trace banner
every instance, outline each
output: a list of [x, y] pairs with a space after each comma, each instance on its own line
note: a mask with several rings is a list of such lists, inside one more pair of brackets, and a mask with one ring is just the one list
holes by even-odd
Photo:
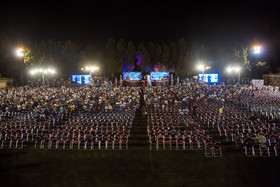
[[264, 85], [264, 80], [262, 79], [252, 79], [252, 84], [257, 87], [263, 87]]

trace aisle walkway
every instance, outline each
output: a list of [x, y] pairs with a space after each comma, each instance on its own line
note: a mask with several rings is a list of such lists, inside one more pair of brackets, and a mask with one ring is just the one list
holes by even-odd
[[142, 115], [141, 107], [145, 105], [144, 101], [143, 94], [140, 93], [140, 108], [136, 110], [135, 118], [132, 123], [132, 127], [129, 139], [129, 149], [144, 149], [144, 150], [149, 148], [149, 142], [147, 132], [147, 122], [146, 117]]

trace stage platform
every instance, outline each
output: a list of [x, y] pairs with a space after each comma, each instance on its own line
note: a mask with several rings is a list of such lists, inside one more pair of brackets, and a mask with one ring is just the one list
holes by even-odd
[[[136, 87], [140, 86], [144, 86], [144, 81], [123, 81], [123, 84], [121, 85], [125, 86]], [[152, 82], [152, 86], [163, 86], [167, 85], [170, 81], [152, 81], [151, 84]]]

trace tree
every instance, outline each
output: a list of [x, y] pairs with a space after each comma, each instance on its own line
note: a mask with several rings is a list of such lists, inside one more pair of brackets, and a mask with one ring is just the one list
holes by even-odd
[[170, 55], [170, 65], [172, 66], [176, 66], [176, 65], [178, 61], [177, 51], [177, 47], [175, 43], [173, 42], [172, 41], [169, 45]]
[[176, 66], [176, 71], [179, 75], [183, 75], [186, 71], [186, 57], [187, 51], [186, 46], [187, 46], [185, 41], [184, 39], [180, 39], [179, 41], [178, 39], [177, 46], [177, 58], [178, 58]]
[[27, 67], [36, 65], [40, 65], [44, 64], [46, 56], [46, 52], [42, 44], [30, 43], [28, 47], [27, 46], [24, 59], [24, 63]]
[[124, 48], [124, 40], [120, 40], [117, 44], [115, 40], [111, 39], [109, 39], [106, 46], [106, 62], [107, 66], [112, 77], [117, 77], [121, 71], [122, 69], [122, 62], [123, 56], [122, 56]]
[[136, 48], [132, 42], [130, 40], [127, 45], [126, 52], [126, 56], [127, 58], [125, 62], [126, 62], [126, 65], [128, 65], [132, 67], [133, 65], [134, 67], [134, 63], [136, 58]]
[[149, 53], [150, 59], [151, 64], [155, 64], [156, 63], [155, 54], [155, 48], [153, 42], [149, 42], [147, 45], [147, 49]]
[[265, 62], [259, 61], [256, 65], [256, 73], [255, 71], [256, 77], [261, 78], [263, 77], [261, 76], [265, 73], [268, 73], [271, 69], [271, 67], [268, 63], [264, 61]]
[[240, 62], [239, 63], [244, 65], [248, 71], [251, 71], [252, 70], [252, 66], [249, 60], [248, 59], [248, 50], [247, 46], [246, 48], [243, 48], [243, 46], [240, 53], [240, 50], [235, 49], [234, 51], [236, 62]]
[[81, 67], [87, 65], [95, 65], [99, 67], [100, 67], [101, 71], [105, 74], [107, 73], [107, 68], [104, 67], [107, 67], [103, 65], [104, 59], [104, 54], [102, 50], [98, 49], [98, 46], [96, 45], [88, 45], [81, 51], [80, 52], [80, 57], [79, 62]]
[[155, 61], [156, 62], [163, 63], [161, 62], [162, 58], [162, 50], [163, 52], [162, 47], [160, 44], [155, 44], [154, 47], [154, 51], [155, 55], [154, 53]]
[[137, 52], [137, 56], [140, 61], [140, 66], [142, 67], [143, 73], [147, 73], [151, 71], [152, 69], [150, 62], [150, 57], [149, 53], [143, 44], [140, 44], [138, 47]]
[[169, 68], [171, 65], [171, 60], [170, 62], [171, 54], [170, 50], [168, 46], [169, 45], [163, 44], [162, 46], [162, 50], [161, 63], [165, 66]]
[[[79, 63], [79, 52], [76, 48], [75, 44], [70, 40], [64, 42], [61, 50], [62, 58], [59, 64], [61, 65], [59, 66], [61, 71], [64, 75], [70, 75], [74, 73], [79, 69], [81, 68]], [[52, 53], [52, 56], [49, 57], [52, 58], [54, 57]], [[64, 67], [68, 67], [69, 68], [64, 68]], [[54, 62], [56, 61], [54, 58]]]

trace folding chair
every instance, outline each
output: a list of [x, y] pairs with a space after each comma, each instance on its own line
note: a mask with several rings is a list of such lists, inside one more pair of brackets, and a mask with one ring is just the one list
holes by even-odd
[[216, 157], [222, 157], [222, 153], [221, 144], [220, 142], [216, 142], [215, 144], [214, 142], [213, 149], [213, 156]]
[[214, 155], [213, 144], [212, 143], [208, 143], [208, 145], [207, 143], [204, 150], [206, 151], [204, 153], [206, 157], [213, 157]]

